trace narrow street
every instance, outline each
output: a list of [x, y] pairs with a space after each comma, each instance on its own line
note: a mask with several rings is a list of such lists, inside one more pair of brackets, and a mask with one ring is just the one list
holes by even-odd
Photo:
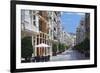
[[58, 56], [52, 56], [50, 60], [51, 61], [60, 61], [73, 60], [82, 60], [86, 59], [85, 55], [81, 53], [76, 50], [69, 49], [67, 50], [66, 51], [62, 53], [57, 55]]

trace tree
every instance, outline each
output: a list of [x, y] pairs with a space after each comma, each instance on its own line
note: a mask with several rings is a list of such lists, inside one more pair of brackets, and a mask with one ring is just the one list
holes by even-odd
[[80, 43], [73, 47], [76, 49], [82, 51], [90, 51], [90, 42], [89, 38], [85, 38], [83, 42]]
[[64, 45], [66, 44], [62, 44], [62, 52], [65, 51], [66, 46]]
[[52, 46], [53, 54], [56, 55], [57, 49], [57, 44], [55, 43], [54, 42]]
[[62, 48], [62, 44], [60, 42], [58, 48], [61, 53]]
[[23, 59], [24, 57], [27, 62], [28, 58], [30, 58], [32, 56], [33, 50], [32, 42], [31, 37], [24, 37], [23, 39], [22, 37], [21, 44], [21, 56]]
[[65, 44], [59, 43], [59, 46], [58, 47], [60, 52], [66, 51], [64, 50], [68, 48], [67, 47]]
[[65, 45], [66, 50], [70, 47], [66, 45], [66, 47]]

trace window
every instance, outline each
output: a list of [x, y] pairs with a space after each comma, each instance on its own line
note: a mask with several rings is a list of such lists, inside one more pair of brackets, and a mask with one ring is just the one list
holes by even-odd
[[54, 17], [54, 22], [56, 22], [56, 19]]
[[36, 26], [36, 21], [33, 21], [33, 25]]
[[36, 18], [35, 14], [34, 16], [33, 14], [33, 20], [37, 19]]
[[56, 28], [54, 27], [55, 32], [56, 30]]

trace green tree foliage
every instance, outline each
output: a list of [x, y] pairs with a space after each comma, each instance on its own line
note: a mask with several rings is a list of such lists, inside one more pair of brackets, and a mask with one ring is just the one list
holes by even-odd
[[24, 37], [21, 41], [21, 57], [24, 58], [30, 58], [32, 56], [33, 50], [31, 37]]
[[65, 44], [62, 44], [62, 53], [65, 49]]
[[55, 54], [57, 53], [57, 48], [59, 52], [59, 53], [63, 52], [67, 49], [70, 48], [64, 44], [60, 43], [53, 43], [52, 47], [54, 55]]
[[73, 47], [76, 49], [82, 51], [80, 50], [89, 51], [90, 49], [90, 41], [87, 37], [84, 41], [79, 44]]
[[65, 45], [66, 50], [70, 47], [66, 45], [66, 47]]
[[64, 44], [59, 43], [59, 44], [58, 48], [60, 52], [66, 51], [64, 50], [69, 48], [68, 47], [68, 46]]
[[55, 43], [54, 42], [52, 46], [53, 52], [57, 52], [57, 44]]
[[61, 53], [62, 50], [62, 44], [60, 42], [58, 48]]

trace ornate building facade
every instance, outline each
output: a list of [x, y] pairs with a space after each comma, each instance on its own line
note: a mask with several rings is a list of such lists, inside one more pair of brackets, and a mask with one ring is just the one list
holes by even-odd
[[[37, 56], [52, 56], [52, 43], [54, 42], [58, 42], [58, 35], [61, 35], [57, 33], [59, 33], [58, 30], [60, 28], [59, 24], [60, 26], [60, 12], [50, 11], [42, 11], [26, 10], [21, 10], [21, 38], [23, 39], [25, 37], [30, 37], [31, 41], [32, 39], [33, 52], [32, 57]], [[41, 47], [43, 48], [39, 47], [35, 47], [35, 46], [40, 44], [43, 43], [48, 45], [51, 47]]]

